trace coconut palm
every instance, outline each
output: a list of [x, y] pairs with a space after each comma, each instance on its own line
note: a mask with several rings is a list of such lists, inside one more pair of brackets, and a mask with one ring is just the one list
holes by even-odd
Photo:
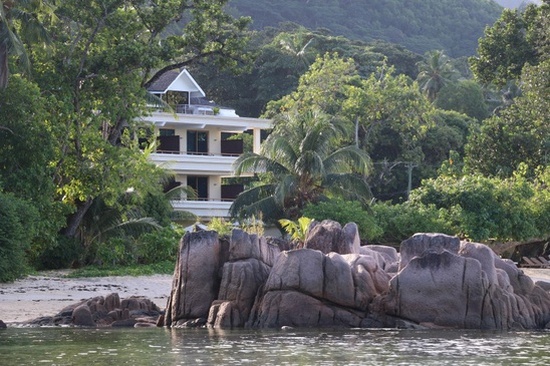
[[24, 43], [49, 42], [48, 36], [42, 21], [47, 15], [51, 20], [53, 17], [53, 10], [52, 1], [40, 0], [0, 0], [0, 89], [5, 89], [8, 83], [9, 69], [8, 59], [9, 55], [16, 55], [26, 71], [29, 71], [29, 60], [25, 48]]
[[417, 63], [419, 73], [416, 79], [423, 93], [427, 96], [430, 101], [434, 101], [436, 98], [438, 93], [445, 84], [455, 80], [459, 77], [459, 73], [453, 65], [448, 57], [441, 51], [432, 51], [427, 53], [424, 60]]
[[324, 198], [337, 196], [352, 200], [359, 200], [366, 204], [371, 196], [370, 189], [363, 176], [370, 170], [370, 158], [364, 151], [354, 146], [337, 147], [343, 136], [343, 131], [329, 121], [327, 116], [317, 111], [310, 111], [303, 114], [288, 112], [277, 117], [275, 130], [264, 143], [260, 154], [250, 153], [242, 155], [235, 163], [237, 175], [248, 173], [261, 174], [260, 184], [250, 188], [239, 195], [231, 207], [230, 212], [234, 217], [243, 216], [261, 215], [263, 219], [274, 220], [284, 217], [292, 219], [299, 217], [304, 206], [308, 203], [314, 203]]

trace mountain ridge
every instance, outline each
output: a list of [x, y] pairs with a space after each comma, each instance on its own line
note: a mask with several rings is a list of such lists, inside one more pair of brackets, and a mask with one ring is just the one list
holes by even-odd
[[475, 54], [478, 40], [483, 34], [485, 27], [494, 24], [504, 8], [492, 0], [317, 0], [298, 1], [294, 0], [280, 0], [275, 3], [270, 0], [232, 0], [229, 5], [232, 12], [239, 15], [251, 16], [253, 21], [252, 29], [261, 29], [268, 27], [277, 27], [280, 23], [290, 21], [312, 29], [326, 28], [335, 35], [362, 41], [382, 40], [401, 45], [414, 52], [421, 54], [434, 49], [443, 50], [451, 57], [471, 56]]

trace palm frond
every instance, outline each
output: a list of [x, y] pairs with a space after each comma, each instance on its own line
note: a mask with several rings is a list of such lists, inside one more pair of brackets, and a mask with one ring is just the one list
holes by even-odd
[[364, 206], [368, 204], [372, 197], [372, 192], [367, 182], [360, 176], [353, 174], [328, 174], [325, 178], [323, 183], [329, 192], [346, 200], [355, 201], [360, 201]]
[[293, 139], [286, 135], [282, 135], [272, 134], [264, 143], [262, 153], [266, 156], [277, 162], [288, 169], [292, 166], [297, 159], [299, 154], [297, 150], [298, 144]]
[[244, 191], [240, 193], [230, 207], [229, 214], [233, 217], [237, 217], [241, 216], [243, 210], [247, 207], [254, 205], [254, 203], [272, 195], [275, 189], [274, 185], [268, 184], [259, 186], [253, 187]]
[[181, 185], [171, 189], [165, 193], [165, 197], [169, 200], [176, 200], [181, 199], [182, 195], [188, 196], [187, 197], [187, 198], [192, 200], [197, 198], [198, 197], [197, 193], [192, 187], [188, 186], [181, 186]]
[[305, 151], [296, 162], [293, 170], [295, 174], [302, 176], [317, 177], [322, 177], [325, 173], [325, 167], [323, 159], [316, 152], [312, 151]]
[[282, 178], [276, 186], [273, 193], [273, 197], [275, 201], [279, 206], [284, 207], [284, 203], [287, 197], [291, 197], [296, 196], [299, 189], [300, 188], [299, 183], [299, 176], [288, 174]]
[[363, 150], [351, 145], [338, 149], [328, 156], [324, 161], [326, 171], [333, 173], [342, 173], [351, 171], [366, 175], [372, 171], [372, 162], [369, 155]]
[[267, 222], [276, 220], [284, 214], [280, 206], [276, 204], [276, 203], [272, 196], [270, 196], [257, 201], [243, 209], [242, 214], [243, 217], [262, 217], [262, 221], [263, 220]]
[[278, 162], [274, 160], [269, 157], [253, 153], [245, 153], [238, 158], [233, 164], [236, 176], [239, 176], [245, 173], [261, 173], [270, 172], [276, 175], [283, 174], [289, 170]]

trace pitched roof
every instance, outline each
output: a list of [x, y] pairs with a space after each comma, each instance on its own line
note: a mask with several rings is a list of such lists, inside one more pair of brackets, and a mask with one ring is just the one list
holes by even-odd
[[147, 88], [149, 92], [156, 93], [165, 93], [168, 91], [182, 91], [189, 92], [196, 97], [200, 96], [204, 97], [205, 93], [195, 80], [185, 68], [180, 72], [171, 70], [164, 73]]
[[151, 92], [163, 92], [167, 90], [167, 89], [172, 83], [179, 75], [180, 73], [176, 71], [172, 70], [164, 73], [146, 89]]

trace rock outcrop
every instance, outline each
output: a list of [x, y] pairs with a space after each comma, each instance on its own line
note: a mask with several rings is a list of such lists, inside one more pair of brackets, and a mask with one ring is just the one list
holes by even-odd
[[173, 327], [187, 327], [207, 324], [218, 327], [242, 327], [248, 319], [259, 288], [265, 283], [275, 259], [280, 251], [277, 245], [268, 243], [266, 238], [248, 234], [240, 230], [233, 230], [229, 243], [220, 243], [216, 232], [206, 231], [186, 234], [180, 244], [180, 250], [174, 278], [173, 286], [166, 310], [166, 314], [162, 324]]
[[100, 296], [78, 302], [63, 308], [57, 315], [51, 316], [41, 317], [28, 322], [28, 325], [35, 326], [58, 326], [62, 325], [67, 326], [94, 327], [132, 327], [155, 326], [158, 319], [163, 313], [158, 306], [148, 299], [144, 297], [132, 297], [121, 300], [117, 293], [113, 293], [106, 296]]
[[501, 259], [488, 247], [481, 244], [462, 242], [456, 237], [440, 234], [417, 234], [402, 243], [399, 250], [382, 246], [361, 246], [357, 226], [353, 223], [343, 226], [331, 221], [312, 224], [302, 249], [282, 251], [264, 238], [234, 230], [229, 243], [221, 243], [214, 232], [189, 233], [182, 239], [172, 292], [166, 311], [166, 318], [159, 324], [169, 326], [250, 327], [401, 327], [433, 327], [495, 329], [532, 329], [548, 327], [550, 320], [550, 293], [536, 284], [510, 261]]

